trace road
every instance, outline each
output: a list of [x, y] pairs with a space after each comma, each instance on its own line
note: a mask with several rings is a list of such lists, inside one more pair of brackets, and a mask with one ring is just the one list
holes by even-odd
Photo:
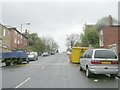
[[69, 62], [69, 58], [65, 53], [61, 53], [59, 54], [53, 55], [46, 57], [39, 57], [39, 60], [30, 62], [29, 64], [17, 65], [6, 67], [2, 67], [2, 87], [5, 88], [118, 88], [118, 78], [114, 79], [112, 79], [108, 76], [104, 75], [94, 75], [94, 77], [89, 79], [89, 78], [86, 77], [84, 72], [79, 71], [79, 64], [72, 64]]

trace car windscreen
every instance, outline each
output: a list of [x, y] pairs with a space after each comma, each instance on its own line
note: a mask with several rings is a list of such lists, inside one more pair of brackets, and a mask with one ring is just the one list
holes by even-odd
[[34, 55], [34, 52], [31, 52], [28, 54], [33, 55]]
[[98, 58], [111, 59], [117, 59], [117, 57], [113, 51], [109, 50], [96, 50], [95, 53], [94, 58]]

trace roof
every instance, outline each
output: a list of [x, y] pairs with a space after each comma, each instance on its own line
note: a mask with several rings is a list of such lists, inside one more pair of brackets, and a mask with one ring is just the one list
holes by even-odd
[[26, 38], [29, 38], [27, 37], [19, 31], [16, 29], [17, 28], [9, 25], [6, 25], [4, 26], [10, 30], [13, 29], [17, 31], [17, 32]]
[[99, 48], [95, 49], [88, 49], [91, 50], [112, 50], [110, 49], [102, 48]]
[[13, 29], [26, 38], [29, 38], [27, 37], [19, 31], [15, 28], [17, 27], [8, 27], [9, 30]]
[[113, 27], [117, 28], [118, 27], [119, 29], [120, 25], [104, 25], [100, 31], [106, 27]]

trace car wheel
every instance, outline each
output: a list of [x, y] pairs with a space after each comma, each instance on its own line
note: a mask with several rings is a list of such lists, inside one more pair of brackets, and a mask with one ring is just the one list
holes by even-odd
[[83, 69], [80, 64], [80, 71], [83, 71]]
[[23, 64], [23, 62], [22, 58], [21, 58], [17, 60], [17, 64]]
[[29, 63], [29, 61], [26, 62]]
[[90, 69], [86, 68], [86, 75], [89, 79], [92, 75], [92, 73], [88, 70]]
[[114, 78], [118, 75], [115, 74], [110, 74], [111, 78]]

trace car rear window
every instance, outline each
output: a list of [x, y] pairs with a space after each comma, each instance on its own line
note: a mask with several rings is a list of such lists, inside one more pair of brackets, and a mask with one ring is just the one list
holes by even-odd
[[117, 59], [117, 57], [113, 51], [109, 50], [96, 50], [95, 53], [94, 57], [96, 58], [100, 58], [111, 59]]
[[30, 55], [34, 55], [34, 52], [30, 52]]

